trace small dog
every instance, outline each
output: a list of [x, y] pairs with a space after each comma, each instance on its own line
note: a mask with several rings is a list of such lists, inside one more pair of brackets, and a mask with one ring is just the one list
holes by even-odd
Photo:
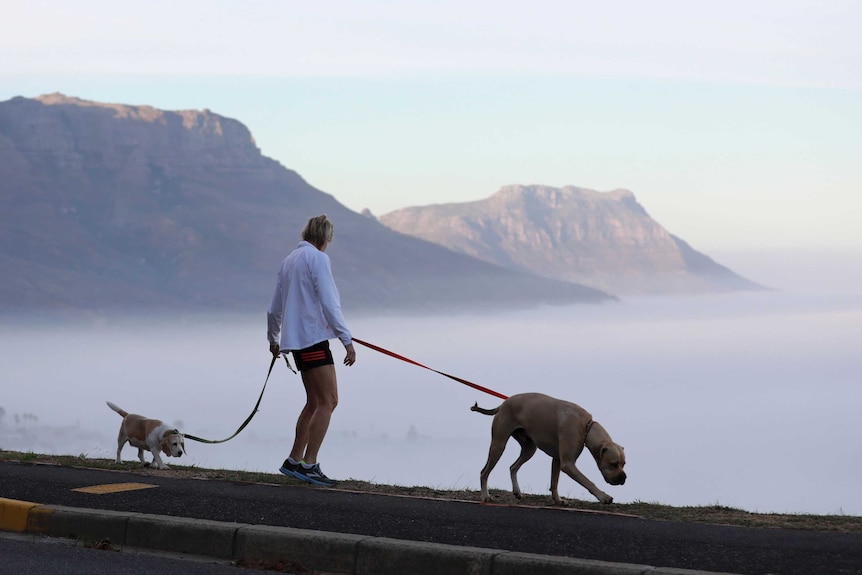
[[138, 457], [144, 467], [150, 466], [144, 459], [144, 449], [150, 451], [153, 456], [153, 463], [159, 469], [169, 469], [168, 465], [163, 462], [160, 456], [160, 450], [167, 456], [181, 457], [185, 451], [184, 436], [177, 430], [159, 420], [146, 418], [140, 415], [128, 413], [111, 402], [107, 402], [108, 406], [123, 418], [118, 435], [118, 443], [116, 463], [122, 464], [121, 451], [127, 441], [132, 446], [138, 448]]
[[509, 437], [514, 437], [521, 446], [521, 453], [510, 469], [514, 497], [521, 499], [521, 493], [517, 478], [518, 469], [535, 454], [537, 447], [552, 458], [551, 482], [550, 489], [554, 503], [563, 504], [558, 492], [559, 475], [561, 470], [585, 488], [603, 504], [613, 503], [613, 498], [600, 490], [574, 464], [585, 446], [591, 452], [606, 482], [612, 485], [623, 485], [626, 481], [624, 449], [613, 442], [605, 429], [585, 410], [576, 404], [538, 393], [525, 393], [512, 396], [496, 408], [491, 410], [480, 408], [477, 403], [470, 410], [494, 416], [492, 424], [492, 438], [487, 462], [480, 474], [482, 502], [490, 501], [487, 484], [490, 473], [502, 455]]

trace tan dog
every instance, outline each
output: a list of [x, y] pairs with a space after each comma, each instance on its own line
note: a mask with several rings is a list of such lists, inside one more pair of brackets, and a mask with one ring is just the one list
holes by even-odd
[[525, 393], [512, 396], [495, 409], [482, 409], [476, 404], [470, 409], [488, 415], [494, 415], [488, 460], [480, 475], [482, 502], [490, 501], [487, 484], [490, 473], [502, 455], [509, 437], [514, 437], [521, 446], [521, 453], [510, 469], [514, 496], [520, 500], [521, 493], [517, 478], [518, 469], [535, 454], [537, 447], [552, 458], [551, 484], [550, 488], [553, 501], [557, 504], [563, 503], [558, 494], [559, 475], [561, 470], [585, 488], [602, 503], [608, 504], [613, 502], [613, 498], [600, 490], [574, 464], [585, 446], [591, 452], [606, 482], [612, 485], [623, 485], [626, 479], [624, 449], [613, 442], [605, 429], [585, 410], [576, 404], [538, 393]]
[[106, 402], [108, 406], [122, 416], [123, 419], [119, 430], [116, 463], [122, 463], [121, 452], [126, 442], [133, 446], [138, 448], [138, 457], [142, 465], [150, 466], [144, 459], [144, 449], [150, 451], [153, 456], [153, 463], [160, 469], [169, 469], [168, 465], [163, 462], [160, 456], [160, 450], [167, 456], [181, 457], [185, 451], [184, 436], [177, 430], [159, 420], [146, 418], [140, 415], [130, 414], [110, 402]]

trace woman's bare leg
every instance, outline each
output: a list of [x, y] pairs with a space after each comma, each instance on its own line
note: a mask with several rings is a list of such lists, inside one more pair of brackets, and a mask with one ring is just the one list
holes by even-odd
[[317, 462], [318, 453], [329, 427], [331, 416], [338, 403], [338, 397], [335, 365], [325, 365], [301, 372], [303, 383], [306, 391], [307, 401], [297, 421], [295, 442], [290, 455], [295, 461], [303, 461], [308, 464], [313, 464]]

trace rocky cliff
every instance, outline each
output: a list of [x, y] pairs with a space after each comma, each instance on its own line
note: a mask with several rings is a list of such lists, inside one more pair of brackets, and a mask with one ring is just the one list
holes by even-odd
[[752, 289], [759, 287], [693, 249], [680, 239], [671, 234], [649, 216], [630, 191], [618, 190], [604, 193], [576, 187], [516, 186], [505, 187], [491, 197], [481, 201], [407, 208], [383, 215], [378, 219], [391, 229], [418, 237], [495, 264], [552, 278], [589, 285], [622, 294], [667, 293]]
[[596, 290], [511, 271], [396, 232], [345, 208], [331, 196], [312, 187], [297, 174], [261, 154], [247, 128], [239, 122], [208, 111], [164, 111], [145, 106], [97, 103], [54, 94], [34, 99], [16, 98], [0, 103], [0, 309], [8, 311], [38, 309], [135, 310], [139, 308], [241, 310], [263, 312], [268, 304], [278, 263], [297, 244], [301, 228], [310, 216], [327, 213], [337, 226], [335, 240], [328, 250], [346, 309], [390, 310], [408, 307], [443, 311], [486, 305], [522, 305], [606, 300], [610, 296]]

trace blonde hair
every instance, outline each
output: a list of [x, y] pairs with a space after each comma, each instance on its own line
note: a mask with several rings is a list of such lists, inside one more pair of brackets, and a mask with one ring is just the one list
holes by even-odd
[[319, 248], [332, 241], [334, 231], [334, 227], [331, 221], [326, 218], [328, 217], [324, 214], [309, 219], [301, 235], [302, 239], [314, 245]]

